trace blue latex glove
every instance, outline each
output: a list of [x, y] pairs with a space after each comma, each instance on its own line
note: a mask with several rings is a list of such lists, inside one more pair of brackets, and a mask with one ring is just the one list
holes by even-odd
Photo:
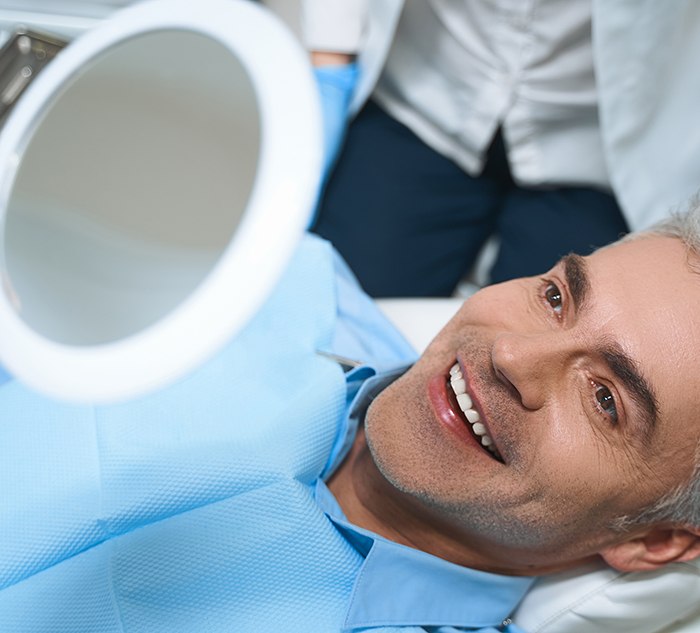
[[13, 377], [0, 365], [0, 385], [4, 384], [6, 382], [10, 381]]
[[321, 97], [323, 118], [324, 150], [323, 180], [325, 180], [338, 155], [347, 125], [349, 107], [359, 73], [357, 62], [343, 65], [328, 65], [316, 67], [314, 73], [318, 84]]

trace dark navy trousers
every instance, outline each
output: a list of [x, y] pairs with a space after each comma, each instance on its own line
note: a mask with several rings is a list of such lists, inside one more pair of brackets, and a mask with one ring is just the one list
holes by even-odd
[[367, 292], [374, 297], [423, 296], [450, 296], [461, 278], [471, 270], [479, 251], [490, 235], [497, 234], [501, 245], [489, 277], [494, 282], [546, 272], [561, 256], [574, 252], [584, 255], [618, 238], [629, 229], [612, 194], [583, 186], [527, 187], [517, 185], [511, 177], [503, 141], [499, 133], [489, 149], [483, 173], [475, 178], [429, 147], [374, 103], [369, 101], [350, 126], [342, 152], [323, 193], [313, 231], [332, 242], [346, 260]]

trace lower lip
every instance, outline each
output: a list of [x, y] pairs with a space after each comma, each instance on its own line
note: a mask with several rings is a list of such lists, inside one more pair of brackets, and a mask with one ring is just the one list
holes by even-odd
[[428, 397], [436, 416], [440, 422], [463, 442], [470, 444], [481, 452], [485, 452], [485, 449], [477, 442], [467, 424], [461, 416], [455, 411], [454, 407], [457, 404], [452, 404], [448, 392], [447, 379], [441, 375], [437, 375], [430, 380], [428, 384]]

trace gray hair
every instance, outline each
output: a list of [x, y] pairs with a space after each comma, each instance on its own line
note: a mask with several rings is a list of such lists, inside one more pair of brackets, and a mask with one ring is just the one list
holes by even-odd
[[[661, 523], [685, 525], [700, 528], [700, 441], [695, 451], [695, 467], [690, 479], [669, 492], [634, 516], [619, 517], [612, 526], [618, 530], [626, 531], [633, 527]], [[674, 210], [669, 217], [646, 230], [626, 236], [620, 241], [626, 242], [651, 236], [662, 236], [680, 239], [688, 250], [688, 265], [700, 273], [700, 194], [695, 194], [683, 210]]]
[[681, 208], [672, 210], [667, 217], [647, 229], [627, 235], [620, 240], [622, 242], [631, 241], [651, 236], [662, 236], [680, 239], [686, 246], [690, 254], [700, 258], [700, 190]]

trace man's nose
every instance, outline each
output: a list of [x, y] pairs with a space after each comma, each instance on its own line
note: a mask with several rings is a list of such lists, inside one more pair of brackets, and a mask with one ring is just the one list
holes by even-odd
[[540, 409], [545, 403], [549, 394], [554, 393], [558, 381], [563, 380], [566, 363], [565, 359], [571, 356], [570, 344], [554, 334], [520, 334], [509, 333], [498, 335], [493, 344], [491, 354], [493, 368], [498, 378], [511, 389], [524, 407], [531, 410]]

